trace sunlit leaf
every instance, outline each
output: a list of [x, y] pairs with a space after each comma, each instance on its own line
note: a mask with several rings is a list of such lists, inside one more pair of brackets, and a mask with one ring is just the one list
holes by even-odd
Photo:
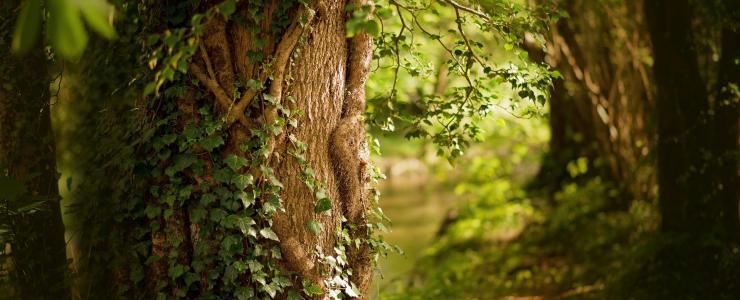
[[88, 41], [88, 37], [79, 11], [70, 1], [62, 0], [49, 0], [47, 4], [50, 12], [47, 27], [47, 32], [52, 45], [56, 51], [64, 57], [70, 59], [76, 59], [83, 53]]
[[268, 228], [264, 228], [260, 230], [260, 235], [268, 239], [276, 241], [279, 241], [279, 239], [277, 235], [272, 229]]
[[116, 32], [108, 17], [113, 8], [110, 5], [104, 1], [100, 0], [91, 0], [87, 1], [81, 1], [77, 2], [80, 10], [88, 25], [95, 31], [102, 36], [108, 39], [112, 39], [116, 37]]
[[323, 225], [316, 220], [309, 220], [306, 225], [311, 233], [314, 235], [318, 236], [322, 231]]

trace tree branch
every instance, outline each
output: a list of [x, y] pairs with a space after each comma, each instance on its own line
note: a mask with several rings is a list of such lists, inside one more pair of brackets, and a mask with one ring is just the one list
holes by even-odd
[[443, 0], [457, 10], [461, 10], [466, 12], [477, 16], [483, 19], [488, 22], [490, 22], [490, 17], [486, 14], [485, 13], [472, 8], [467, 7], [456, 2], [452, 0]]
[[[250, 123], [243, 114], [243, 111], [239, 112], [233, 110], [232, 108], [233, 104], [231, 98], [226, 93], [216, 80], [208, 76], [204, 70], [197, 63], [190, 63], [190, 70], [193, 75], [215, 96], [217, 104], [221, 106], [226, 113], [227, 120], [239, 121], [243, 125], [248, 127]], [[234, 123], [232, 121], [228, 124]]]

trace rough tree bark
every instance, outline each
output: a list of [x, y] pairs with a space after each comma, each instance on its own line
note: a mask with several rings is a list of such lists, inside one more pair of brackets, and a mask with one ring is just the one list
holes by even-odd
[[51, 79], [47, 71], [48, 61], [43, 47], [37, 47], [23, 57], [19, 57], [9, 53], [15, 18], [21, 1], [3, 1], [0, 5], [0, 36], [0, 78], [2, 85], [0, 85], [0, 176], [9, 177], [24, 184], [27, 192], [18, 203], [11, 203], [17, 208], [40, 200], [44, 201], [40, 211], [18, 218], [13, 225], [16, 230], [15, 237], [11, 246], [14, 264], [15, 284], [19, 297], [23, 299], [69, 299], [66, 277], [67, 271], [66, 249], [57, 182], [58, 176], [56, 168], [54, 138], [51, 127], [50, 112], [50, 94], [49, 90]]
[[[190, 65], [189, 72], [205, 91], [205, 98], [199, 99], [191, 89], [177, 105], [183, 114], [178, 120], [180, 128], [191, 122], [198, 122], [197, 108], [211, 102], [226, 119], [228, 137], [223, 155], [250, 156], [239, 148], [260, 125], [274, 123], [278, 116], [278, 108], [268, 105], [262, 110], [249, 112], [249, 108], [261, 93], [267, 94], [273, 102], [305, 113], [298, 118], [299, 127], [287, 127], [279, 136], [268, 138], [266, 155], [274, 174], [284, 187], [281, 194], [283, 211], [276, 213], [272, 227], [279, 238], [284, 267], [302, 279], [323, 286], [326, 275], [321, 272], [315, 250], [320, 249], [325, 253], [333, 253], [337, 242], [334, 231], [345, 218], [352, 238], [366, 238], [367, 230], [365, 212], [368, 207], [366, 191], [368, 154], [363, 118], [365, 107], [365, 86], [372, 54], [372, 39], [366, 33], [360, 33], [348, 39], [345, 32], [348, 5], [364, 5], [367, 1], [317, 1], [310, 9], [298, 6], [288, 13], [292, 23], [278, 36], [263, 35], [264, 45], [258, 46], [251, 29], [217, 15], [205, 21], [199, 49]], [[172, 239], [184, 241], [180, 248], [189, 249], [197, 240], [197, 228], [188, 227], [188, 211], [184, 209], [164, 219], [163, 229], [152, 236], [152, 254], [165, 257]], [[306, 158], [318, 179], [325, 187], [333, 208], [329, 213], [314, 214], [316, 198], [301, 179], [302, 169], [290, 155], [290, 140], [293, 136], [307, 145]], [[369, 248], [364, 244], [358, 248], [348, 247], [348, 258], [353, 282], [365, 298], [373, 273]], [[238, 78], [255, 80], [263, 84], [264, 89], [248, 89], [235, 101], [230, 97], [237, 88]], [[272, 1], [262, 12], [261, 33], [269, 32], [274, 12], [280, 1]], [[147, 280], [154, 282], [167, 276], [166, 261], [162, 260], [151, 266]], [[253, 63], [247, 55], [258, 51], [273, 62], [263, 70], [260, 63]], [[311, 233], [305, 224], [315, 219], [325, 228], [318, 236]], [[242, 172], [249, 172], [259, 181], [270, 175], [253, 168]], [[240, 3], [236, 13], [247, 15], [250, 3]], [[187, 265], [189, 258], [185, 255], [176, 259]], [[207, 175], [194, 180], [213, 181]], [[300, 24], [301, 17], [307, 22], [305, 27]]]

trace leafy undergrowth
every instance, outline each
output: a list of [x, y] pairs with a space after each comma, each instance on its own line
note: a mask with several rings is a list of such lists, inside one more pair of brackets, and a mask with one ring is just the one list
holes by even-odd
[[470, 201], [461, 207], [459, 218], [427, 252], [407, 280], [397, 282], [395, 289], [383, 295], [382, 299], [496, 299], [508, 297], [525, 297], [550, 299], [561, 298], [603, 298], [604, 287], [624, 266], [635, 240], [653, 228], [653, 206], [643, 202], [634, 202], [629, 210], [609, 211], [605, 208], [612, 190], [608, 185], [597, 179], [580, 184], [568, 184], [554, 195], [555, 205], [550, 209], [535, 205], [538, 201], [530, 200], [523, 190], [511, 186], [505, 181], [485, 185], [480, 198]]
[[627, 209], [615, 209], [607, 204], [616, 202], [617, 191], [610, 185], [597, 178], [579, 183], [566, 184], [554, 194], [548, 204], [537, 198], [531, 199], [527, 193], [506, 180], [494, 180], [478, 188], [472, 198], [460, 207], [458, 218], [417, 263], [415, 270], [381, 295], [381, 299], [738, 299], [740, 284], [740, 249], [735, 245], [723, 245], [708, 237], [681, 237], [660, 235], [656, 232], [658, 219], [655, 205], [647, 201], [633, 200]]

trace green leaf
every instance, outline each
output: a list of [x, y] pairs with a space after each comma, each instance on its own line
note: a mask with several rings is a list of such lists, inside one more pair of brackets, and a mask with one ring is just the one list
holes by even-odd
[[191, 212], [190, 219], [191, 217], [191, 222], [197, 224], [204, 220], [207, 213], [207, 211], [205, 209], [201, 208], [196, 208]]
[[236, 1], [234, 0], [227, 0], [218, 5], [218, 10], [227, 20], [236, 10]]
[[255, 221], [252, 218], [248, 217], [240, 217], [237, 221], [237, 225], [242, 233], [246, 234], [251, 230], [253, 225], [256, 225]]
[[201, 205], [206, 206], [207, 206], [216, 201], [216, 196], [213, 194], [212, 194], [208, 193], [210, 194], [205, 194], [201, 196]]
[[321, 232], [323, 228], [322, 224], [320, 223], [316, 220], [309, 220], [306, 225], [311, 233], [314, 235], [318, 236]]
[[117, 36], [114, 27], [108, 19], [108, 15], [112, 10], [112, 6], [102, 0], [89, 0], [87, 1], [78, 1], [78, 6], [88, 25], [95, 31], [106, 39], [113, 39]]
[[264, 267], [261, 263], [253, 259], [247, 260], [247, 263], [246, 263], [250, 271], [250, 272], [255, 273], [263, 269]]
[[49, 16], [47, 28], [47, 32], [52, 45], [57, 52], [67, 59], [76, 59], [82, 54], [88, 42], [88, 37], [79, 11], [69, 0], [48, 0], [47, 4], [49, 11]]
[[246, 287], [238, 287], [236, 290], [237, 299], [240, 300], [254, 299], [254, 292], [252, 288]]
[[242, 157], [232, 154], [225, 158], [224, 161], [232, 170], [236, 171], [248, 165], [248, 161], [246, 158]]
[[26, 53], [33, 47], [39, 36], [41, 23], [41, 0], [31, 0], [26, 2], [18, 17], [12, 41], [12, 50], [20, 54]]
[[218, 182], [223, 183], [229, 183], [231, 180], [233, 172], [230, 170], [226, 168], [219, 168], [221, 169], [217, 169], [214, 173], [214, 177]]
[[210, 136], [204, 139], [200, 142], [200, 144], [206, 151], [210, 152], [214, 149], [220, 146], [224, 145], [224, 141], [222, 137], [217, 135], [215, 136]]
[[359, 20], [354, 18], [349, 20], [345, 23], [346, 37], [350, 38], [352, 37], [360, 31], [361, 27], [363, 24], [362, 20]]
[[277, 293], [277, 288], [278, 287], [274, 286], [274, 282], [264, 286], [264, 290], [270, 295], [270, 298], [275, 298], [275, 296]]
[[215, 222], [219, 222], [227, 216], [227, 212], [221, 209], [217, 209], [219, 208], [212, 210], [210, 213], [210, 220]]
[[349, 286], [349, 285], [345, 287], [344, 292], [348, 297], [352, 298], [356, 298], [360, 296], [359, 294], [353, 286]]
[[178, 278], [183, 274], [186, 272], [186, 266], [180, 264], [176, 264], [178, 265], [171, 266], [168, 271], [169, 275], [172, 280], [174, 280]]
[[145, 209], [144, 214], [150, 219], [152, 219], [159, 216], [161, 213], [161, 208], [154, 206], [148, 205]]
[[290, 289], [289, 291], [288, 289], [288, 295], [287, 293], [288, 300], [306, 300], [294, 289]]
[[250, 174], [240, 174], [242, 175], [238, 175], [234, 176], [232, 183], [240, 190], [244, 190], [245, 189], [253, 183], [253, 176]]
[[386, 19], [392, 17], [393, 15], [393, 11], [391, 8], [387, 7], [380, 7], [382, 8], [378, 8], [375, 12], [376, 15], [382, 19]]
[[315, 213], [321, 213], [329, 210], [332, 208], [332, 204], [329, 198], [322, 198], [321, 200], [320, 198], [315, 207]]
[[260, 235], [264, 237], [265, 238], [276, 241], [279, 241], [279, 239], [275, 232], [272, 229], [268, 228], [264, 228], [260, 230]]
[[380, 27], [379, 23], [375, 20], [369, 20], [365, 22], [364, 26], [363, 26], [366, 33], [372, 36], [378, 36], [380, 33]]
[[308, 280], [304, 279], [302, 283], [304, 293], [310, 297], [319, 296], [319, 295], [323, 295], [324, 293], [323, 289], [318, 285]]
[[241, 191], [234, 194], [242, 203], [245, 209], [246, 208], [247, 208], [254, 204], [255, 197], [254, 193], [250, 191], [250, 192]]

